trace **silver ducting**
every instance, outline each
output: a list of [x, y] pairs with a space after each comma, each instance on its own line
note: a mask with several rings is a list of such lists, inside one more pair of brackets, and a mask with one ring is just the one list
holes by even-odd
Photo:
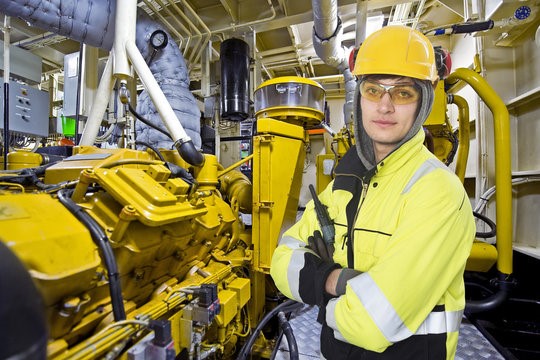
[[[95, 47], [110, 50], [113, 44], [115, 27], [116, 0], [66, 0], [58, 1], [36, 0], [32, 1], [24, 0], [0, 0], [0, 8], [5, 15], [20, 18], [31, 25]], [[168, 45], [156, 55], [149, 67], [183, 127], [195, 146], [199, 149], [201, 145], [200, 130], [200, 113], [195, 99], [189, 90], [189, 77], [185, 61], [178, 47], [171, 40]], [[157, 29], [165, 30], [162, 26], [154, 21], [139, 9], [136, 33], [136, 44], [141, 54], [147, 59], [152, 50], [149, 46], [149, 39], [152, 32]], [[173, 142], [158, 131], [154, 130], [143, 124], [137, 124], [138, 131], [137, 140], [151, 143], [157, 147], [171, 148]], [[139, 95], [137, 109], [140, 115], [146, 118], [154, 124], [165, 130], [155, 106], [150, 100], [148, 94], [144, 92]]]
[[350, 124], [353, 120], [354, 94], [356, 81], [350, 70], [345, 50], [341, 43], [343, 32], [341, 21], [338, 15], [338, 11], [337, 0], [312, 0], [313, 18], [314, 22], [313, 35], [313, 43], [316, 53], [325, 64], [332, 66], [336, 68], [343, 73], [345, 84], [346, 95], [344, 107], [344, 121], [346, 125]]

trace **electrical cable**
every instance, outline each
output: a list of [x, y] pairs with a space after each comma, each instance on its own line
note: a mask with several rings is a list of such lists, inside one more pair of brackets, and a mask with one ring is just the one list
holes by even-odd
[[81, 207], [73, 201], [70, 197], [73, 191], [72, 189], [62, 189], [57, 194], [60, 202], [82, 223], [86, 226], [89, 231], [94, 242], [100, 250], [108, 273], [109, 283], [109, 288], [111, 299], [113, 315], [115, 321], [125, 320], [126, 316], [123, 302], [121, 286], [117, 264], [110, 242], [106, 234], [96, 221]]
[[151, 122], [140, 115], [133, 107], [129, 102], [128, 104], [128, 108], [131, 113], [139, 120], [148, 126], [160, 132], [166, 136], [170, 139], [173, 140], [170, 134], [164, 130], [151, 123]]
[[289, 352], [291, 360], [298, 360], [299, 358], [298, 346], [291, 326], [284, 313], [281, 310], [278, 314], [278, 318], [283, 332], [287, 340], [288, 344]]
[[483, 221], [490, 227], [490, 231], [486, 232], [476, 232], [476, 237], [485, 238], [490, 238], [495, 236], [496, 234], [496, 226], [494, 222], [486, 216], [474, 211], [473, 210], [473, 215], [477, 218]]
[[242, 347], [236, 360], [246, 360], [260, 332], [267, 322], [277, 314], [281, 311], [286, 312], [290, 312], [304, 305], [293, 300], [287, 300], [273, 309], [265, 315], [254, 330], [250, 337]]
[[148, 143], [147, 142], [139, 141], [135, 141], [135, 144], [144, 146], [152, 150], [158, 157], [161, 161], [166, 162], [165, 158], [163, 156], [159, 150]]

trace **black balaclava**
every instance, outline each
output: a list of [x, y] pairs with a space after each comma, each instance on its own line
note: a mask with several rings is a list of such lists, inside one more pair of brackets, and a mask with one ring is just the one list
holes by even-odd
[[[355, 125], [354, 132], [356, 140], [356, 149], [359, 157], [365, 167], [369, 170], [375, 167], [376, 163], [372, 140], [365, 131], [362, 121], [362, 115], [360, 103], [360, 83], [370, 76], [362, 76], [357, 83], [354, 101], [354, 117]], [[411, 78], [414, 82], [421, 90], [421, 98], [417, 112], [417, 116], [410, 130], [405, 136], [397, 145], [395, 150], [409, 140], [421, 130], [423, 124], [427, 118], [431, 111], [434, 99], [434, 90], [431, 82], [427, 80], [422, 80]]]

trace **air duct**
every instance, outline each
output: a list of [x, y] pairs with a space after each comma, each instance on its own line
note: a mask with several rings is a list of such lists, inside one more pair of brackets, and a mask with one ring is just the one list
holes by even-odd
[[328, 65], [336, 68], [343, 73], [345, 84], [346, 95], [344, 107], [344, 120], [346, 125], [352, 123], [353, 119], [353, 114], [354, 94], [356, 86], [356, 81], [350, 70], [348, 60], [345, 55], [345, 50], [341, 43], [343, 32], [342, 24], [338, 14], [337, 0], [312, 0], [313, 16], [314, 25], [313, 32], [313, 43], [316, 53], [323, 62]]

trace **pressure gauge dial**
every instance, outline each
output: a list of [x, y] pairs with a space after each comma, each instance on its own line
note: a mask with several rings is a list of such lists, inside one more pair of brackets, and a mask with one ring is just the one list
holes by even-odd
[[150, 38], [150, 42], [152, 47], [156, 50], [162, 49], [163, 48], [167, 45], [168, 41], [168, 37], [164, 30], [156, 30], [151, 34]]
[[527, 6], [520, 6], [519, 8], [515, 10], [514, 15], [516, 19], [520, 20], [524, 20], [530, 16], [531, 12], [531, 8]]

